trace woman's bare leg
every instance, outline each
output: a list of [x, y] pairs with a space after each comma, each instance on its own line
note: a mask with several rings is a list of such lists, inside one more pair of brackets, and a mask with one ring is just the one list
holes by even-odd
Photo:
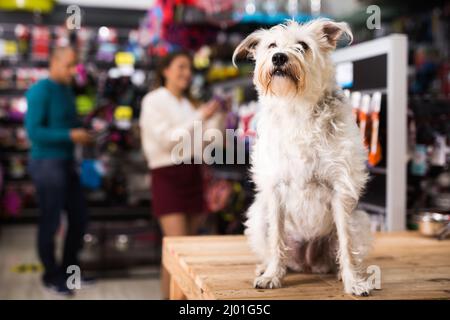
[[205, 224], [207, 216], [206, 214], [194, 214], [196, 215], [192, 215], [188, 216], [188, 227], [189, 235], [197, 235], [201, 227]]
[[186, 214], [182, 213], [171, 213], [162, 216], [158, 219], [164, 236], [183, 236], [188, 234], [189, 231]]
[[[163, 216], [159, 218], [160, 225], [164, 236], [183, 236], [189, 234], [189, 229], [187, 221], [186, 215], [182, 213], [172, 213]], [[168, 271], [161, 264], [161, 287], [162, 299], [168, 299], [169, 297], [170, 277]]]

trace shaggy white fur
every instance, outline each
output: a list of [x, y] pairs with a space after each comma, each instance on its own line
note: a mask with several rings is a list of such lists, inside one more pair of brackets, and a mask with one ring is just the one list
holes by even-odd
[[246, 232], [252, 248], [263, 261], [256, 269], [257, 276], [253, 285], [258, 288], [279, 288], [287, 268], [297, 271], [327, 273], [339, 270], [345, 292], [357, 295], [368, 295], [371, 289], [360, 273], [361, 263], [369, 248], [371, 239], [370, 224], [367, 214], [361, 211], [354, 211], [367, 179], [366, 159], [367, 154], [348, 102], [336, 87], [334, 67], [329, 55], [342, 35], [353, 36], [347, 25], [320, 18], [302, 26], [293, 21], [265, 30], [258, 30], [250, 35], [236, 48], [233, 58], [247, 56], [255, 60], [254, 83], [257, 89], [262, 107], [257, 129], [257, 137], [252, 155], [252, 175], [257, 188], [256, 199], [247, 212]]

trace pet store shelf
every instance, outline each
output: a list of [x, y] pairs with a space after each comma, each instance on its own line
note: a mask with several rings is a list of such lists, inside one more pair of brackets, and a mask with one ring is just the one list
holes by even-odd
[[376, 89], [371, 89], [357, 90], [362, 94], [368, 94], [370, 95], [376, 92], [380, 92], [382, 94], [386, 94], [387, 92], [387, 88], [374, 88]]
[[252, 85], [252, 77], [248, 76], [245, 77], [235, 78], [214, 83], [211, 83], [210, 87], [214, 90], [219, 88], [225, 90], [231, 89], [237, 87], [243, 87], [247, 86]]
[[378, 205], [371, 203], [363, 202], [359, 202], [358, 207], [360, 209], [379, 214], [386, 214], [386, 207]]
[[134, 207], [122, 206], [111, 207], [107, 206], [103, 207], [94, 206], [90, 206], [90, 215], [91, 219], [98, 220], [130, 220], [143, 219], [147, 220], [151, 218], [151, 214], [149, 206], [138, 206]]
[[[385, 206], [381, 207], [377, 204], [367, 203], [361, 203], [376, 212], [386, 212], [386, 231], [398, 231], [405, 230], [406, 226], [407, 144], [407, 65], [408, 61], [407, 36], [400, 34], [393, 34], [388, 36], [337, 50], [333, 53], [333, 61], [337, 64], [350, 62], [353, 66], [353, 78], [356, 83], [357, 91], [369, 94], [380, 90], [386, 97], [386, 135], [387, 139], [386, 152], [386, 169], [370, 168], [369, 172], [373, 174], [381, 174], [386, 176], [385, 189], [377, 192], [384, 192]], [[378, 83], [372, 87], [369, 85], [374, 83], [374, 79], [378, 79], [380, 83], [385, 83], [385, 88]], [[380, 194], [374, 197], [379, 198]]]
[[[93, 221], [130, 221], [143, 220], [147, 221], [152, 219], [151, 213], [149, 206], [131, 207], [120, 206], [114, 207], [89, 207], [89, 218]], [[0, 219], [1, 223], [9, 224], [22, 223], [35, 223], [39, 216], [39, 212], [37, 208], [22, 208], [19, 215], [15, 216], [1, 216]]]
[[368, 167], [368, 171], [371, 173], [376, 174], [385, 174], [387, 173], [387, 169], [382, 167]]
[[0, 155], [6, 155], [4, 156], [11, 155], [28, 155], [29, 150], [27, 149], [23, 149], [25, 150], [17, 149], [11, 150], [5, 149], [7, 150], [2, 150], [2, 153]]
[[209, 168], [211, 168], [211, 174], [212, 174], [214, 178], [220, 179], [231, 180], [237, 180], [235, 181], [245, 180], [249, 178], [249, 171], [248, 165], [234, 165], [236, 166], [228, 165], [213, 165]]

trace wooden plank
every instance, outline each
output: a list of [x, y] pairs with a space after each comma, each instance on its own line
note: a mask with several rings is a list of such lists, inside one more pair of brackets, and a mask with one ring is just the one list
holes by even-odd
[[[188, 299], [361, 299], [343, 293], [342, 284], [335, 276], [291, 273], [287, 275], [283, 281], [283, 288], [271, 290], [254, 289], [252, 285], [255, 265], [258, 261], [249, 249], [244, 236], [200, 236], [198, 237], [183, 237], [165, 238], [163, 246], [163, 264], [171, 274], [177, 287], [173, 290], [181, 290]], [[374, 291], [370, 297], [362, 299], [450, 299], [450, 241], [442, 241], [421, 237], [416, 233], [391, 233], [377, 234], [373, 250], [365, 265], [376, 265], [381, 268], [382, 290]]]
[[[176, 255], [172, 254], [175, 252], [168, 252], [169, 247], [171, 247], [166, 244], [167, 240], [166, 237], [163, 242], [162, 262], [164, 267], [170, 273], [170, 277], [171, 281], [176, 281], [178, 288], [183, 292], [184, 296], [188, 299], [208, 299], [208, 297], [202, 297], [203, 292], [195, 283], [193, 279], [182, 267], [177, 259]], [[209, 297], [209, 299], [214, 299], [214, 297]]]
[[169, 299], [172, 300], [185, 300], [186, 298], [185, 294], [183, 292], [177, 283], [174, 277], [171, 277], [170, 282], [170, 290]]

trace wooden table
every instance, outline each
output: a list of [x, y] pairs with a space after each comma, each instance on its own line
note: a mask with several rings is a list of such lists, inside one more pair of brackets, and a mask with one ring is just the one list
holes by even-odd
[[258, 261], [250, 251], [244, 236], [207, 236], [185, 237], [165, 237], [163, 243], [163, 265], [171, 275], [170, 286], [170, 299], [339, 299], [450, 299], [450, 240], [441, 241], [423, 237], [413, 232], [377, 234], [372, 252], [365, 265], [378, 265], [381, 270], [381, 290], [377, 290], [369, 297], [356, 297], [343, 293], [342, 284], [332, 275], [324, 275], [289, 273], [284, 279], [282, 289], [254, 289], [252, 285], [255, 265]]

